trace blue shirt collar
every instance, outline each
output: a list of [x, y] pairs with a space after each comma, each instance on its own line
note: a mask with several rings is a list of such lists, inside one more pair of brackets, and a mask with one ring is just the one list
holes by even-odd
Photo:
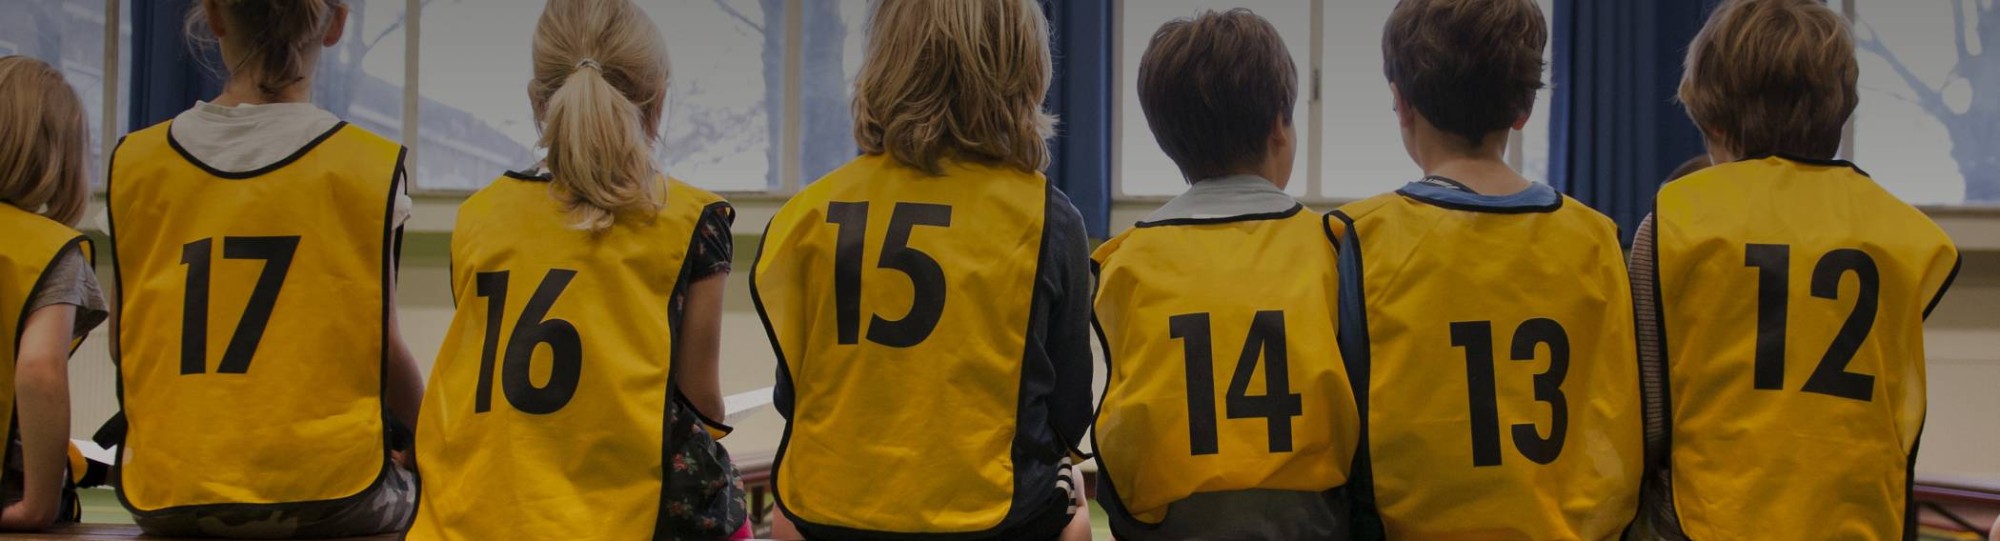
[[1561, 207], [1562, 196], [1547, 184], [1532, 183], [1529, 188], [1513, 194], [1501, 196], [1477, 194], [1462, 184], [1447, 178], [1433, 176], [1405, 185], [1398, 193], [1435, 205], [1462, 210], [1504, 212], [1547, 212]]

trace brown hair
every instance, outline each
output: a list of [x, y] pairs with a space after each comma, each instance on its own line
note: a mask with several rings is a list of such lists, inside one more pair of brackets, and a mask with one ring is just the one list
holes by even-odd
[[1715, 143], [1742, 156], [1782, 153], [1825, 160], [1837, 155], [1846, 122], [1858, 105], [1858, 67], [1853, 39], [1846, 20], [1817, 0], [1731, 0], [1718, 7], [1690, 46], [1679, 94], [1691, 117]]
[[953, 159], [1006, 166], [1025, 171], [1040, 171], [1049, 161], [1046, 139], [1053, 134], [1054, 118], [1041, 110], [1052, 76], [1047, 22], [1034, 0], [880, 0], [871, 20], [867, 51], [857, 82], [853, 106], [855, 136], [860, 149], [869, 154], [887, 154], [899, 162], [932, 175], [942, 175], [941, 160]]
[[83, 217], [89, 193], [86, 160], [90, 139], [83, 105], [75, 92], [58, 71], [42, 61], [24, 56], [0, 56], [0, 126], [6, 126], [0, 133], [0, 201], [73, 227]]
[[1139, 101], [1152, 131], [1166, 155], [1177, 164], [1190, 182], [1243, 170], [1262, 162], [1269, 149], [1269, 135], [1279, 122], [1290, 126], [1298, 92], [1296, 67], [1275, 26], [1246, 8], [1237, 8], [1219, 14], [1209, 10], [1192, 19], [1175, 19], [1157, 29], [1139, 65], [1138, 86]]
[[230, 40], [238, 40], [246, 54], [239, 65], [229, 66], [231, 73], [247, 74], [255, 78], [258, 89], [268, 97], [280, 94], [284, 89], [305, 79], [312, 69], [323, 39], [340, 10], [346, 9], [345, 0], [204, 0], [195, 3], [186, 20], [185, 32], [191, 43], [212, 46], [217, 42], [213, 30], [208, 28], [207, 11], [211, 5], [220, 10], [230, 29]]
[[665, 189], [652, 158], [670, 71], [663, 40], [648, 16], [629, 0], [550, 0], [536, 27], [533, 48], [533, 77], [528, 91], [541, 131], [540, 147], [548, 150], [545, 165], [551, 173], [555, 196], [567, 207], [574, 228], [597, 232], [611, 227], [620, 213], [651, 215], [665, 206]]
[[1388, 80], [1396, 85], [1403, 101], [1439, 129], [1460, 136], [1475, 144], [1494, 132], [1505, 130], [1533, 108], [1536, 92], [1543, 88], [1544, 50], [1549, 36], [1547, 23], [1534, 0], [1401, 0], [1392, 11], [1383, 33], [1384, 66]]

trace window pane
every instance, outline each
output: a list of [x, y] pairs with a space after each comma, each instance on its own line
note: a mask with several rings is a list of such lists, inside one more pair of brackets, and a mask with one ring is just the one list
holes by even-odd
[[1301, 85], [1293, 117], [1298, 133], [1298, 148], [1293, 175], [1288, 191], [1303, 196], [1307, 187], [1307, 149], [1311, 148], [1307, 126], [1307, 108], [1310, 95], [1310, 2], [1306, 0], [1149, 0], [1142, 2], [1124, 2], [1121, 26], [1120, 85], [1118, 179], [1119, 194], [1128, 196], [1175, 195], [1187, 187], [1178, 169], [1159, 148], [1138, 102], [1137, 79], [1139, 63], [1154, 32], [1163, 24], [1175, 18], [1191, 17], [1206, 9], [1223, 10], [1239, 7], [1250, 8], [1276, 26], [1294, 60]]
[[[1979, 40], [1982, 30], [1971, 7], [1963, 18], [1953, 13], [1953, 2], [1865, 2], [1856, 2], [1861, 78], [1860, 106], [1855, 118], [1854, 159], [1884, 187], [1912, 204], [2000, 203], [2000, 162], [1992, 158], [2000, 149], [2000, 133], [1991, 128], [2000, 124], [2000, 81], [1989, 77], [1967, 79], [1964, 75], [2000, 70], [2000, 54], [1993, 54]], [[1954, 27], [1962, 28], [1970, 53], [1961, 52], [1954, 38]]]
[[1383, 71], [1382, 28], [1396, 2], [1386, 0], [1329, 3], [1325, 12], [1323, 98], [1324, 115], [1322, 171], [1323, 195], [1335, 198], [1362, 198], [1396, 189], [1422, 175], [1404, 148], [1392, 94]]
[[[1549, 141], [1553, 91], [1552, 70], [1545, 68], [1542, 78], [1545, 86], [1538, 94], [1529, 121], [1522, 131], [1516, 134], [1522, 144], [1522, 160], [1517, 166], [1522, 176], [1533, 182], [1548, 182]], [[1554, 12], [1555, 0], [1539, 0], [1537, 4], [1542, 11], [1551, 33], [1543, 54], [1544, 62], [1553, 62], [1554, 26]]]
[[[103, 143], [106, 137], [104, 117], [106, 1], [102, 0], [0, 0], [0, 31], [0, 55], [24, 55], [37, 58], [56, 67], [75, 90], [86, 111], [91, 135], [90, 162], [94, 166], [93, 185], [102, 187]], [[123, 118], [126, 100], [120, 92], [118, 118]], [[124, 122], [119, 122], [115, 133], [107, 134], [114, 138], [124, 132]], [[129, 62], [121, 62], [124, 72], [129, 74]], [[123, 34], [129, 38], [129, 25], [125, 25]]]
[[851, 105], [854, 80], [860, 69], [866, 44], [866, 29], [871, 1], [867, 0], [840, 0], [839, 2], [811, 1], [803, 3], [801, 66], [801, 183], [809, 183], [851, 160], [859, 151], [853, 139]]
[[340, 43], [323, 51], [313, 83], [313, 102], [342, 119], [392, 140], [402, 141], [406, 50], [406, 3], [402, 0], [347, 0], [350, 11], [347, 28]]
[[[660, 29], [672, 62], [672, 78], [662, 142], [655, 155], [674, 176], [706, 188], [727, 191], [762, 191], [777, 187], [778, 159], [772, 135], [780, 130], [772, 103], [782, 98], [783, 28], [782, 0], [656, 0], [640, 3]], [[538, 134], [526, 96], [533, 30], [545, 3], [531, 0], [482, 1], [458, 0], [433, 2], [425, 10], [421, 55], [426, 70], [418, 88], [422, 94], [418, 186], [430, 190], [469, 190], [481, 187], [506, 170], [527, 168], [537, 161], [533, 150]]]

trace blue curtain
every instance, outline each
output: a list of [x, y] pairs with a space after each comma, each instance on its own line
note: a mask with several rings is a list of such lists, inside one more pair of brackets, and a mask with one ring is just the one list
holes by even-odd
[[220, 93], [224, 80], [197, 60], [184, 37], [184, 20], [193, 0], [144, 0], [131, 2], [130, 19], [133, 25], [130, 54], [132, 59], [130, 129], [136, 131], [169, 119], [192, 106], [197, 100], [210, 99]]
[[1056, 138], [1051, 142], [1052, 161], [1047, 173], [1053, 183], [1067, 194], [1080, 212], [1092, 238], [1107, 238], [1110, 210], [1111, 112], [1113, 108], [1112, 74], [1113, 20], [1111, 0], [1040, 0], [1053, 32], [1054, 76], [1047, 105], [1061, 120]]
[[1550, 182], [1557, 188], [1615, 219], [1621, 228], [1621, 239], [1629, 245], [1631, 233], [1652, 209], [1655, 193], [1676, 166], [1706, 151], [1699, 133], [1675, 99], [1686, 48], [1719, 0], [1556, 0], [1553, 33], [1553, 101], [1551, 115]]

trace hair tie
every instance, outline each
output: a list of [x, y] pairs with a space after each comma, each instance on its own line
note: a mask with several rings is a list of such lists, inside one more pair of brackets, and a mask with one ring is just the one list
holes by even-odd
[[601, 65], [595, 60], [591, 58], [584, 58], [576, 64], [577, 69], [587, 68], [595, 70], [602, 71]]

